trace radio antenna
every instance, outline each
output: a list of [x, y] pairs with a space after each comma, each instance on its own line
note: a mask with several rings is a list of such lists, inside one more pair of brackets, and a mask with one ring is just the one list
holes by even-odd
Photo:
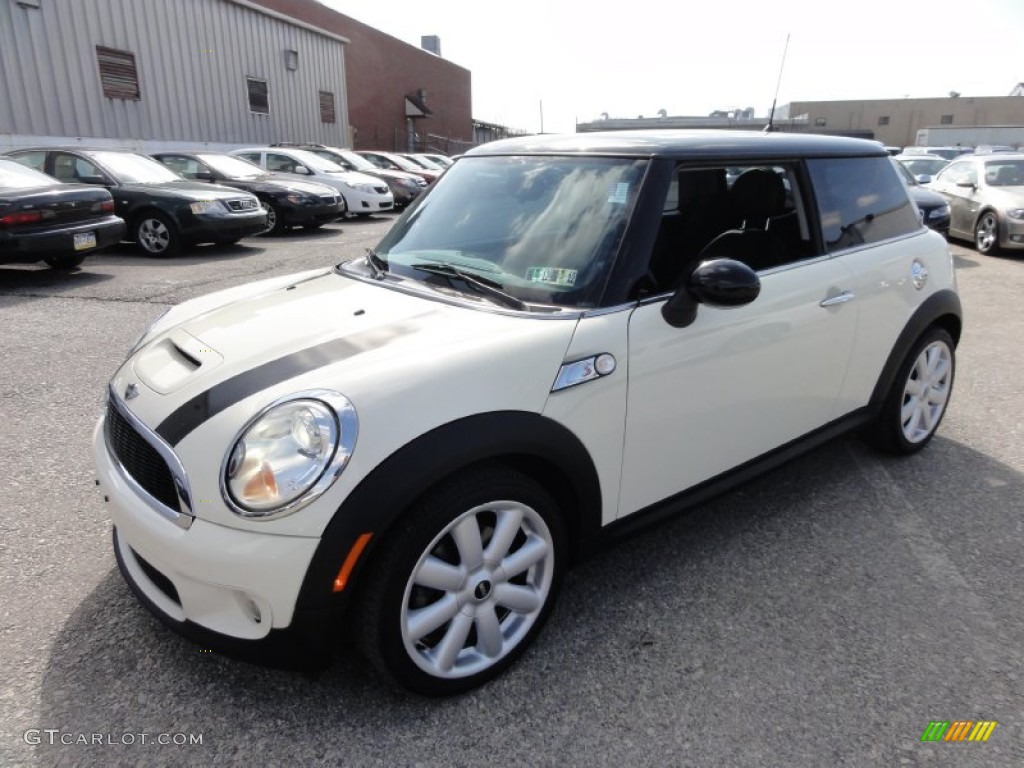
[[770, 133], [774, 131], [773, 119], [777, 101], [778, 93], [780, 88], [783, 71], [790, 38], [790, 34], [787, 33], [782, 59], [780, 66], [777, 84], [769, 117], [768, 122], [764, 129], [764, 133]]

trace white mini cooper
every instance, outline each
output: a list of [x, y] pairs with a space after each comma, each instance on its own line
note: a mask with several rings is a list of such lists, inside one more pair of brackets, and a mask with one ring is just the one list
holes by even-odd
[[534, 639], [551, 610], [565, 569], [608, 540], [703, 499], [845, 431], [858, 428], [881, 449], [911, 454], [932, 439], [950, 399], [961, 319], [951, 255], [943, 237], [925, 228], [880, 144], [822, 136], [680, 131], [535, 137], [490, 143], [466, 154], [398, 220], [373, 253], [332, 268], [237, 287], [174, 307], [148, 329], [109, 385], [109, 405], [94, 434], [98, 482], [110, 504], [117, 562], [138, 598], [164, 621], [209, 646], [228, 649], [328, 648], [347, 635], [383, 673], [407, 688], [434, 696], [465, 691], [501, 673]]

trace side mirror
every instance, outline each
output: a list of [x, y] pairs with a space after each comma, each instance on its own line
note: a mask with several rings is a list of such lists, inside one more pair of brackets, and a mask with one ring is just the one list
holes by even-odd
[[214, 174], [209, 171], [198, 171], [192, 176], [195, 180], [211, 182], [214, 181]]
[[956, 182], [956, 186], [966, 188], [976, 189], [976, 183], [969, 181], [960, 181]]
[[86, 184], [102, 186], [107, 184], [106, 180], [104, 177], [96, 175], [92, 175], [88, 176], [79, 176], [77, 180], [81, 183]]
[[302, 175], [310, 175], [313, 173], [309, 169], [304, 166], [299, 165], [294, 168], [294, 173]]
[[686, 327], [694, 322], [698, 304], [705, 304], [710, 307], [723, 308], [740, 306], [750, 303], [759, 296], [761, 284], [756, 272], [744, 263], [730, 259], [715, 259], [703, 262], [692, 271], [683, 284], [662, 308], [662, 316], [672, 327]]
[[922, 184], [927, 184], [932, 182], [933, 176], [926, 174], [920, 174], [916, 176], [917, 183]]

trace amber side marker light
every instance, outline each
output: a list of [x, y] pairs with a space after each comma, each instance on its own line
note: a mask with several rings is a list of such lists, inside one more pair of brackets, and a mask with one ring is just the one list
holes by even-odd
[[340, 592], [344, 590], [347, 584], [348, 579], [358, 560], [373, 535], [372, 533], [368, 532], [362, 534], [356, 539], [344, 561], [333, 584], [333, 592]]

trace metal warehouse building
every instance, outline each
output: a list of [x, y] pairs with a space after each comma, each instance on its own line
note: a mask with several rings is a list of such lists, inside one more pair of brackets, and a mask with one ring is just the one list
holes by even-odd
[[[471, 139], [469, 71], [307, 0], [0, 0], [0, 147], [66, 143], [132, 147], [145, 151], [203, 144], [214, 148], [288, 141], [314, 142], [342, 146], [377, 144], [384, 149], [409, 139], [409, 102], [425, 115], [417, 116], [417, 128], [432, 124], [454, 139]], [[359, 108], [350, 114], [348, 92], [358, 94]], [[358, 70], [352, 83], [345, 62]], [[347, 29], [359, 40], [353, 52]]]

